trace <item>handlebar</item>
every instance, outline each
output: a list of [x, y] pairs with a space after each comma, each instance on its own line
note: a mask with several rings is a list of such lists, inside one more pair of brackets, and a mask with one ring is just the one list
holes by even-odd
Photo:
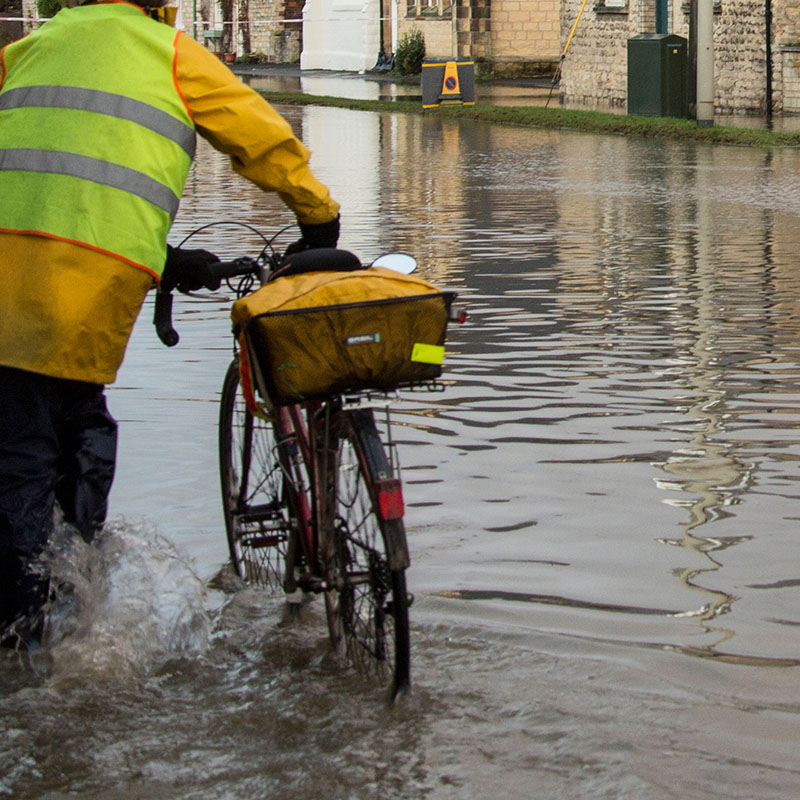
[[[257, 260], [247, 257], [241, 257], [227, 262], [220, 261], [204, 265], [197, 275], [197, 279], [207, 288], [213, 290], [219, 288], [221, 281], [227, 279], [257, 274], [261, 268]], [[160, 288], [156, 291], [153, 323], [159, 338], [166, 347], [173, 347], [178, 344], [180, 338], [172, 323], [172, 316], [173, 296], [171, 291]]]
[[[251, 274], [257, 274], [260, 268], [259, 262], [252, 258], [244, 256], [227, 262], [220, 261], [204, 265], [202, 274], [198, 275], [198, 279], [202, 281], [209, 288], [217, 289], [221, 281], [229, 278], [240, 277]], [[209, 278], [212, 280], [205, 280]]]
[[[242, 257], [226, 262], [221, 261], [200, 263], [186, 280], [190, 288], [202, 286], [212, 291], [218, 289], [223, 280], [239, 277], [257, 276], [261, 282], [284, 275], [317, 270], [347, 271], [363, 268], [358, 258], [348, 251], [331, 248], [315, 248], [294, 253], [285, 260], [274, 254], [266, 260]], [[166, 288], [163, 284], [157, 289], [153, 322], [159, 339], [168, 347], [174, 347], [179, 341], [179, 336], [172, 324], [172, 286]], [[465, 311], [451, 307], [449, 315], [450, 321], [461, 323], [468, 317]], [[239, 290], [250, 291], [249, 286], [240, 285]], [[187, 290], [177, 282], [182, 291]]]
[[156, 292], [153, 323], [159, 338], [164, 345], [168, 347], [173, 347], [178, 344], [180, 338], [179, 335], [172, 325], [172, 314], [173, 296], [171, 292], [164, 291], [159, 288]]

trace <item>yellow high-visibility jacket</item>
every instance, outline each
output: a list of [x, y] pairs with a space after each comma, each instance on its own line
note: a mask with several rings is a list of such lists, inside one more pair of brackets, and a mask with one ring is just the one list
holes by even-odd
[[[78, 236], [61, 236], [56, 233], [16, 225], [0, 233], [0, 364], [61, 378], [108, 384], [115, 379], [135, 320], [159, 270], [136, 258], [127, 258], [113, 247], [95, 247]], [[195, 129], [217, 149], [231, 156], [233, 169], [263, 189], [276, 192], [303, 224], [323, 223], [335, 218], [340, 207], [308, 168], [309, 152], [293, 134], [288, 123], [260, 96], [240, 82], [218, 58], [185, 34], [176, 32], [163, 66]], [[3, 94], [21, 83], [14, 51], [0, 52], [0, 126], [9, 122], [14, 109], [4, 111]], [[120, 0], [113, 0], [129, 26], [132, 15], [145, 26], [158, 25], [139, 8]], [[47, 100], [57, 107], [35, 108], [44, 127], [49, 112], [53, 116], [53, 150], [58, 150], [58, 100]], [[14, 170], [0, 169], [0, 201], [11, 181], [3, 175], [19, 178], [20, 165], [7, 157], [5, 163]], [[95, 6], [83, 6], [63, 12], [85, 26]], [[63, 87], [69, 77], [54, 71], [50, 84]], [[43, 80], [42, 59], [36, 60], [37, 83]], [[36, 56], [34, 33], [24, 44]], [[47, 135], [37, 137], [36, 147], [47, 146]], [[149, 71], [154, 69], [152, 54], [144, 55]], [[27, 153], [17, 142], [11, 156]], [[132, 220], [142, 218], [133, 211]]]
[[3, 50], [4, 77], [0, 94], [0, 179], [4, 198], [0, 206], [0, 231], [36, 233], [100, 250], [159, 276], [164, 266], [165, 244], [195, 151], [196, 131], [172, 74], [176, 30], [142, 16], [140, 8], [126, 3], [101, 3], [63, 11], [34, 33]]

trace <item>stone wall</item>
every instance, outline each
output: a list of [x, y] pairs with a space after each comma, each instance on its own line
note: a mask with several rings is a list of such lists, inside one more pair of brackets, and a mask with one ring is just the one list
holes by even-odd
[[249, 0], [250, 23], [250, 52], [262, 55], [267, 63], [295, 63], [299, 61], [302, 38], [302, 23], [283, 23], [275, 20], [302, 18], [302, 4], [294, 0]]
[[766, 37], [763, 4], [739, 3], [726, 0], [714, 17], [715, 81], [714, 103], [716, 112], [726, 113], [739, 112], [764, 113], [766, 77]]
[[523, 60], [528, 61], [548, 61], [558, 57], [560, 50], [559, 12], [557, 3], [550, 0], [492, 0], [491, 13], [491, 29], [492, 55], [495, 61]]
[[[627, 94], [627, 39], [639, 33], [637, 15], [630, 13], [599, 13], [588, 2], [579, 20], [561, 69], [560, 94], [563, 101], [574, 107], [579, 106], [619, 107], [625, 105]], [[582, 0], [563, 0], [561, 15], [561, 37], [565, 46], [581, 10]]]
[[436, 58], [456, 58], [455, 27], [452, 15], [446, 17], [424, 18], [418, 19], [414, 17], [400, 19], [398, 25], [398, 40], [405, 34], [417, 29], [423, 32], [427, 57]]
[[[571, 106], [624, 108], [627, 102], [627, 39], [639, 33], [655, 33], [655, 0], [629, 0], [627, 9], [622, 13], [612, 12], [587, 4], [562, 67], [560, 94], [563, 102]], [[765, 114], [767, 99], [767, 38], [764, 4], [738, 0], [721, 0], [715, 4], [714, 23], [715, 92], [714, 101], [716, 113]], [[800, 43], [800, 2], [796, 0], [773, 0], [771, 40], [772, 58], [772, 107], [775, 112], [800, 110], [800, 67], [797, 54], [784, 46]], [[668, 31], [690, 40], [691, 2], [671, 0]], [[563, 0], [561, 19], [561, 39], [565, 43], [579, 12], [583, 0]]]
[[783, 90], [782, 95], [783, 111], [789, 113], [800, 113], [800, 47], [787, 47], [781, 51], [781, 68], [783, 80], [782, 85]]
[[773, 106], [776, 110], [788, 113], [800, 113], [800, 30], [800, 0], [782, 0], [780, 7], [780, 15], [773, 23]]

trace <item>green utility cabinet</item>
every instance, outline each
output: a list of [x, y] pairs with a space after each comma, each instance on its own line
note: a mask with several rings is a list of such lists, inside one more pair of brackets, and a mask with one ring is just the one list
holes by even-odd
[[629, 115], [688, 118], [688, 42], [685, 38], [672, 34], [640, 34], [627, 40], [628, 68], [628, 102], [627, 106]]

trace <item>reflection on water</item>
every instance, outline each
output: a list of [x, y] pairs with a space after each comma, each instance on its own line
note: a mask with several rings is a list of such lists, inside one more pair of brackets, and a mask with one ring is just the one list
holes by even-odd
[[[252, 74], [247, 74], [247, 68], [241, 68], [241, 78], [256, 90], [268, 92], [300, 92], [311, 95], [382, 101], [401, 100], [422, 102], [420, 82], [396, 82], [383, 78], [355, 73], [318, 71], [264, 70], [253, 69]], [[507, 106], [520, 105], [540, 106], [545, 104], [550, 94], [550, 85], [544, 86], [542, 82], [522, 80], [508, 83], [477, 81], [475, 85], [475, 98], [477, 103], [494, 104]], [[558, 104], [558, 92], [556, 88], [551, 103]]]
[[[800, 514], [800, 274], [797, 269], [800, 153], [645, 141], [309, 107], [285, 112], [314, 152], [315, 169], [342, 203], [342, 244], [368, 260], [389, 249], [414, 253], [423, 276], [460, 292], [471, 321], [450, 331], [445, 392], [404, 394], [395, 417], [405, 486], [412, 569], [416, 705], [390, 712], [349, 673], [330, 663], [321, 610], [312, 604], [301, 625], [283, 619], [280, 602], [253, 593], [209, 590], [208, 647], [203, 657], [178, 658], [142, 679], [137, 695], [119, 687], [104, 700], [80, 684], [67, 698], [15, 671], [12, 655], [0, 662], [4, 685], [0, 793], [13, 786], [21, 797], [39, 796], [43, 783], [87, 796], [121, 796], [134, 785], [147, 797], [250, 797], [288, 790], [341, 797], [468, 797], [529, 792], [533, 780], [544, 797], [640, 797], [705, 796], [786, 798], [798, 795], [796, 673], [800, 591], [797, 524]], [[173, 352], [160, 347], [144, 312], [109, 404], [121, 423], [120, 463], [110, 513], [156, 524], [208, 584], [226, 557], [216, 477], [216, 402], [230, 353], [228, 296], [177, 299], [175, 321], [183, 340]], [[292, 220], [280, 204], [229, 173], [224, 159], [202, 147], [175, 227], [173, 242], [208, 221], [234, 218], [271, 232]], [[253, 251], [255, 239], [219, 225], [194, 241], [228, 256]], [[90, 719], [92, 758], [69, 742]]]
[[[505, 506], [487, 506], [486, 513], [530, 519], [531, 508], [540, 510], [534, 535], [493, 537], [495, 548], [509, 545], [537, 561], [569, 561], [569, 570], [528, 569], [504, 579], [527, 591], [549, 584], [553, 597], [574, 597], [577, 605], [623, 599], [613, 587], [616, 582], [630, 607], [679, 608], [644, 637], [638, 621], [630, 629], [637, 639], [704, 648], [735, 655], [785, 659], [797, 651], [766, 602], [765, 593], [748, 590], [758, 572], [764, 576], [785, 569], [793, 541], [794, 491], [784, 491], [797, 455], [795, 441], [782, 441], [776, 455], [773, 436], [787, 437], [779, 409], [796, 401], [797, 280], [793, 254], [796, 238], [797, 193], [788, 183], [797, 166], [795, 153], [769, 154], [580, 137], [501, 131], [489, 147], [482, 142], [476, 168], [494, 190], [480, 193], [483, 208], [470, 241], [460, 247], [475, 270], [467, 279], [478, 321], [459, 337], [455, 369], [468, 375], [443, 404], [454, 404], [460, 442], [474, 438], [473, 425], [485, 425], [484, 442], [497, 446], [497, 454], [480, 453], [481, 473], [517, 490]], [[627, 625], [593, 617], [584, 634], [629, 637]], [[517, 252], [497, 252], [504, 233], [517, 244]], [[680, 544], [680, 552], [655, 549], [657, 544]], [[482, 572], [478, 580], [485, 586], [494, 574]]]

